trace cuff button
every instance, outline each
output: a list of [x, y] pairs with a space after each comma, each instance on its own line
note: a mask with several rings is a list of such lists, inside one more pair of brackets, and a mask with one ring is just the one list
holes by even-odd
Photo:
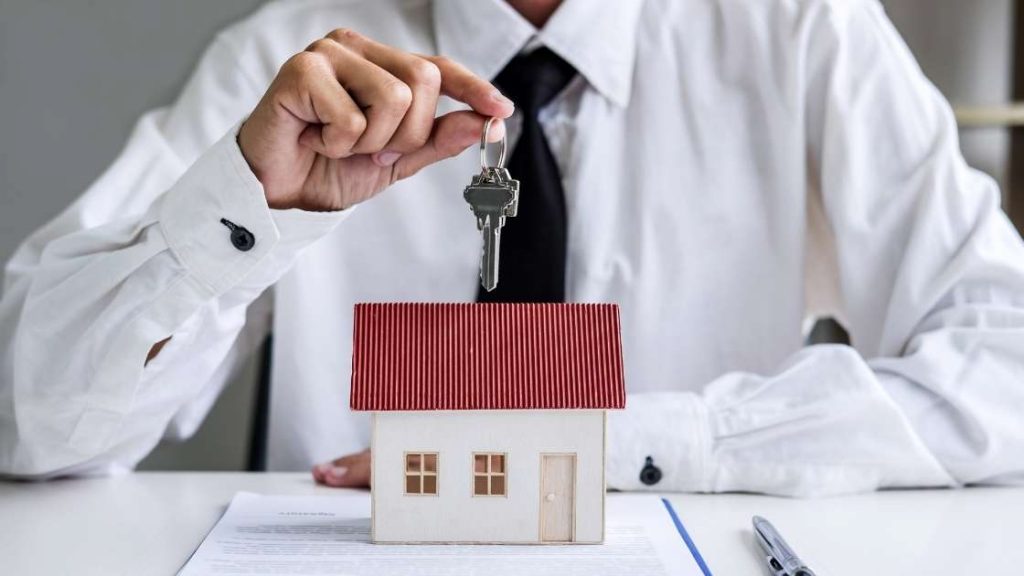
[[648, 456], [645, 460], [645, 464], [640, 473], [640, 481], [645, 485], [652, 486], [658, 483], [662, 478], [662, 471], [658, 467], [654, 465], [652, 456]]
[[250, 231], [243, 227], [239, 226], [224, 218], [219, 221], [226, 226], [230, 231], [230, 241], [235, 248], [243, 252], [251, 250], [255, 244], [255, 237]]

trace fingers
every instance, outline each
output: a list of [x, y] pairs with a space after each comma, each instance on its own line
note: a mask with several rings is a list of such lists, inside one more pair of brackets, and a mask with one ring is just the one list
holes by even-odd
[[511, 100], [502, 95], [491, 83], [476, 75], [463, 66], [443, 56], [422, 56], [437, 66], [441, 75], [441, 92], [445, 95], [468, 105], [479, 114], [486, 117], [508, 118], [514, 112], [514, 105]]
[[[392, 170], [392, 174], [406, 177], [427, 165], [460, 152], [477, 139], [485, 117], [508, 118], [515, 108], [494, 86], [462, 66], [443, 57], [414, 55], [379, 43], [347, 30], [338, 30], [310, 45], [306, 51], [292, 58], [286, 66], [294, 78], [286, 83], [284, 104], [294, 116], [308, 123], [300, 136], [300, 142], [327, 157], [340, 158], [355, 154], [371, 154], [373, 162], [380, 166], [402, 165], [401, 169]], [[469, 105], [476, 113], [454, 113], [435, 120], [438, 98], [442, 93]]]
[[[457, 111], [446, 114], [435, 121], [431, 136], [423, 147], [400, 158], [394, 166], [393, 181], [408, 178], [423, 168], [438, 161], [457, 155], [471, 145], [479, 143], [482, 131], [487, 118], [471, 111]], [[503, 121], [497, 121], [492, 125], [488, 138], [490, 142], [498, 142], [505, 135], [505, 126]]]
[[315, 481], [319, 484], [334, 487], [364, 488], [370, 486], [370, 450], [365, 451], [340, 458], [331, 462], [319, 464], [313, 467], [312, 472]]
[[351, 155], [351, 148], [366, 130], [366, 118], [356, 103], [338, 82], [329, 61], [322, 55], [309, 52], [302, 52], [292, 57], [285, 64], [275, 83], [282, 85], [273, 89], [275, 104], [286, 110], [288, 114], [304, 123], [305, 127], [299, 136], [299, 142], [326, 156], [339, 158]]
[[432, 119], [438, 92], [464, 103], [481, 115], [507, 118], [514, 112], [514, 104], [497, 90], [494, 85], [472, 72], [467, 68], [443, 56], [411, 54], [380, 43], [347, 29], [339, 29], [330, 33], [328, 37], [385, 69], [405, 82], [416, 94], [431, 98], [434, 102], [425, 102], [423, 108], [430, 108], [432, 112], [425, 117]]
[[[380, 149], [401, 154], [411, 152], [422, 147], [430, 137], [439, 95], [443, 94], [467, 104], [482, 116], [508, 118], [514, 112], [514, 105], [489, 82], [473, 73], [463, 66], [441, 56], [425, 56], [408, 53], [365, 37], [351, 30], [340, 29], [332, 32], [323, 40], [314, 43], [313, 48], [335, 56], [335, 67], [341, 84], [352, 92], [356, 100], [367, 112], [370, 127], [374, 127], [376, 121], [371, 115], [376, 107], [382, 108], [382, 117], [389, 126], [397, 120], [398, 124], [391, 137]], [[369, 144], [378, 144], [378, 139], [365, 136], [357, 152], [375, 152]], [[372, 67], [358, 66], [353, 59], [371, 63]], [[399, 110], [402, 117], [395, 118]]]
[[[347, 157], [353, 153], [352, 149], [361, 138], [367, 128], [367, 119], [359, 107], [333, 76], [333, 70], [327, 73], [321, 70], [308, 73], [304, 80], [305, 98], [299, 99], [309, 103], [299, 107], [309, 124], [299, 136], [299, 142], [326, 156], [333, 158]], [[317, 64], [322, 68], [327, 64], [322, 62]]]
[[409, 86], [386, 70], [345, 46], [331, 39], [321, 39], [311, 45], [310, 50], [324, 56], [329, 60], [337, 80], [359, 105], [366, 118], [366, 128], [352, 147], [352, 153], [372, 153], [380, 151], [388, 143], [405, 116], [412, 103], [412, 92]]
[[388, 143], [384, 146], [384, 150], [401, 154], [410, 152], [423, 146], [429, 138], [440, 93], [441, 77], [439, 68], [428, 60], [369, 39], [347, 30], [339, 30], [331, 33], [328, 37], [386, 70], [409, 87], [411, 94], [411, 102], [402, 120]]

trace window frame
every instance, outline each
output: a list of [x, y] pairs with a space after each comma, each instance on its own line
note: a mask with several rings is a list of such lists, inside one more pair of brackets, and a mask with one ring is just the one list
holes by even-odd
[[[407, 451], [403, 453], [402, 469], [403, 483], [403, 494], [406, 496], [422, 496], [435, 497], [439, 496], [440, 489], [439, 480], [440, 456], [438, 452]], [[420, 492], [408, 492], [408, 480], [411, 476], [419, 478]], [[419, 471], [409, 471], [409, 456], [420, 456]], [[434, 492], [424, 492], [424, 479], [427, 477], [434, 477]], [[426, 456], [434, 456], [434, 471], [426, 471]]]
[[[488, 497], [507, 498], [509, 490], [508, 475], [508, 452], [472, 452], [471, 457], [471, 468], [472, 480], [470, 488], [473, 497], [490, 498]], [[476, 486], [476, 481], [478, 477], [483, 477], [487, 478], [487, 493], [483, 494], [477, 493]], [[495, 493], [492, 488], [492, 480], [496, 477], [501, 477], [503, 484], [503, 491], [500, 493]], [[477, 472], [476, 467], [476, 460], [478, 456], [482, 456], [486, 457], [486, 468], [484, 472]], [[492, 471], [492, 458], [495, 456], [501, 456], [502, 472], [497, 472]]]

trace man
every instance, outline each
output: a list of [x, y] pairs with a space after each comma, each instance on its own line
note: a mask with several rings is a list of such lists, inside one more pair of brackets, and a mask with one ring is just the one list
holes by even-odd
[[[274, 334], [268, 464], [274, 469], [314, 468], [317, 481], [338, 486], [367, 483], [367, 422], [346, 410], [352, 307], [358, 301], [568, 300], [617, 302], [621, 307], [629, 397], [626, 411], [611, 418], [607, 467], [611, 488], [644, 489], [640, 471], [648, 457], [663, 473], [652, 489], [827, 494], [895, 487], [1024, 481], [1024, 249], [1002, 212], [994, 182], [963, 163], [951, 110], [920, 72], [876, 0], [729, 1], [725, 0], [540, 1], [438, 0], [433, 2], [275, 2], [218, 36], [175, 105], [144, 116], [120, 158], [74, 205], [28, 240], [9, 263], [0, 314], [0, 470], [33, 478], [131, 468], [163, 437], [192, 434], [233, 370], [270, 331]], [[477, 142], [485, 118], [504, 118], [514, 147], [510, 171], [523, 181], [519, 216], [505, 228], [501, 282], [494, 297], [478, 291], [479, 232], [460, 192], [478, 168], [475, 155], [459, 153]], [[835, 314], [850, 332], [853, 346], [802, 346], [805, 317]]]

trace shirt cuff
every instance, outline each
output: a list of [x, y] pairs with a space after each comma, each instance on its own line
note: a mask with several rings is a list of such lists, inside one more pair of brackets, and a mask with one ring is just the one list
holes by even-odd
[[351, 210], [335, 212], [306, 212], [299, 210], [271, 210], [267, 204], [263, 188], [243, 157], [236, 139], [237, 125], [197, 160], [165, 195], [159, 214], [159, 224], [170, 249], [183, 264], [195, 280], [213, 295], [221, 294], [236, 285], [262, 261], [277, 269], [269, 277], [279, 277], [301, 249], [330, 232]]
[[632, 394], [628, 396], [626, 409], [622, 411], [611, 411], [609, 415], [609, 435], [606, 470], [608, 487], [621, 490], [678, 491], [707, 491], [709, 487], [711, 452], [710, 426], [707, 409], [700, 397], [692, 393], [672, 392], [662, 393]]

